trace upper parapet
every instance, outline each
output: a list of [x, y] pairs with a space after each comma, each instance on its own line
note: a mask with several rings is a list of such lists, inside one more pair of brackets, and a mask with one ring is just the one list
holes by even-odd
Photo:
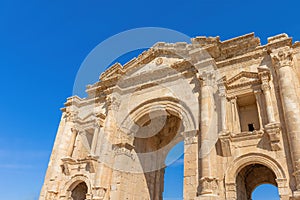
[[244, 54], [245, 54], [254, 50], [261, 45], [259, 37], [255, 37], [254, 33], [250, 33], [245, 35], [224, 41], [220, 41], [220, 37], [196, 37], [191, 39], [193, 45], [199, 45], [207, 50], [216, 61], [219, 61], [227, 59]]

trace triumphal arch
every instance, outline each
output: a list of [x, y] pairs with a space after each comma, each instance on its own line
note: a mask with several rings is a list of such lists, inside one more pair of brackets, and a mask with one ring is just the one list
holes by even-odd
[[254, 189], [265, 182], [277, 186], [281, 200], [300, 199], [300, 43], [283, 34], [268, 38], [267, 44], [262, 45], [259, 39], [252, 33], [221, 42], [220, 37], [196, 37], [191, 39], [191, 43], [158, 43], [124, 65], [117, 63], [113, 65], [100, 75], [98, 82], [87, 86], [88, 97], [82, 98], [75, 96], [68, 98], [62, 111], [62, 116], [39, 200], [134, 200], [161, 200], [164, 187], [164, 177], [165, 161], [169, 151], [179, 142], [184, 141], [184, 199], [223, 200], [249, 200]]

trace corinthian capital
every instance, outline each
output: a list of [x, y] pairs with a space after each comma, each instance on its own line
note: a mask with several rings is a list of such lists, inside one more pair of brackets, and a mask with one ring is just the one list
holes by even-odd
[[119, 109], [120, 103], [120, 102], [116, 97], [112, 96], [108, 96], [107, 99], [107, 101], [108, 109], [111, 110], [117, 111]]
[[273, 52], [270, 55], [272, 59], [273, 64], [278, 68], [286, 66], [292, 66], [293, 54], [292, 49], [289, 47], [284, 47], [282, 48], [271, 51]]
[[212, 71], [208, 72], [198, 73], [197, 76], [200, 81], [200, 83], [202, 87], [205, 86], [213, 86], [213, 85], [215, 81], [215, 73]]
[[270, 84], [269, 86], [270, 76], [270, 72], [268, 71], [261, 71], [260, 73], [259, 71], [259, 76], [261, 80], [262, 84], [261, 85], [262, 90], [265, 92], [269, 90], [270, 90]]
[[66, 111], [65, 117], [67, 121], [71, 122], [75, 122], [78, 117], [78, 111], [72, 110], [67, 108]]

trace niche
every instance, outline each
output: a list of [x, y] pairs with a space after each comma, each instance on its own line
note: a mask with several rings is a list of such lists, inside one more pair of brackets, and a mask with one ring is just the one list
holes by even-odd
[[239, 116], [241, 132], [252, 132], [256, 130], [260, 130], [260, 126], [259, 119], [258, 111], [256, 101], [255, 95], [253, 94], [246, 94], [248, 95], [240, 96], [237, 99], [237, 104]]

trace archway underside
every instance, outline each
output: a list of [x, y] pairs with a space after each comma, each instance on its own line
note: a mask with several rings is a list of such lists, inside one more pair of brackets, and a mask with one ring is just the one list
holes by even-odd
[[[164, 180], [165, 164], [165, 160], [169, 151], [179, 142], [183, 140], [180, 131], [182, 127], [182, 123], [181, 119], [177, 116], [173, 115], [168, 115], [166, 116], [159, 116], [154, 119], [149, 120], [140, 124], [141, 128], [137, 134], [138, 136], [142, 136], [145, 127], [147, 127], [153, 131], [158, 131], [149, 137], [135, 137], [134, 142], [134, 149], [138, 156], [138, 158], [144, 170], [144, 173], [135, 175], [135, 182], [140, 184], [136, 187], [140, 189], [135, 190], [136, 195], [141, 199], [161, 200], [164, 188]], [[162, 127], [157, 127], [160, 129], [153, 128], [156, 126], [152, 122], [163, 120], [164, 122]], [[149, 165], [156, 166], [152, 169], [155, 169], [149, 171]], [[154, 156], [140, 156], [138, 155], [149, 154]], [[144, 185], [140, 185], [141, 182]]]

